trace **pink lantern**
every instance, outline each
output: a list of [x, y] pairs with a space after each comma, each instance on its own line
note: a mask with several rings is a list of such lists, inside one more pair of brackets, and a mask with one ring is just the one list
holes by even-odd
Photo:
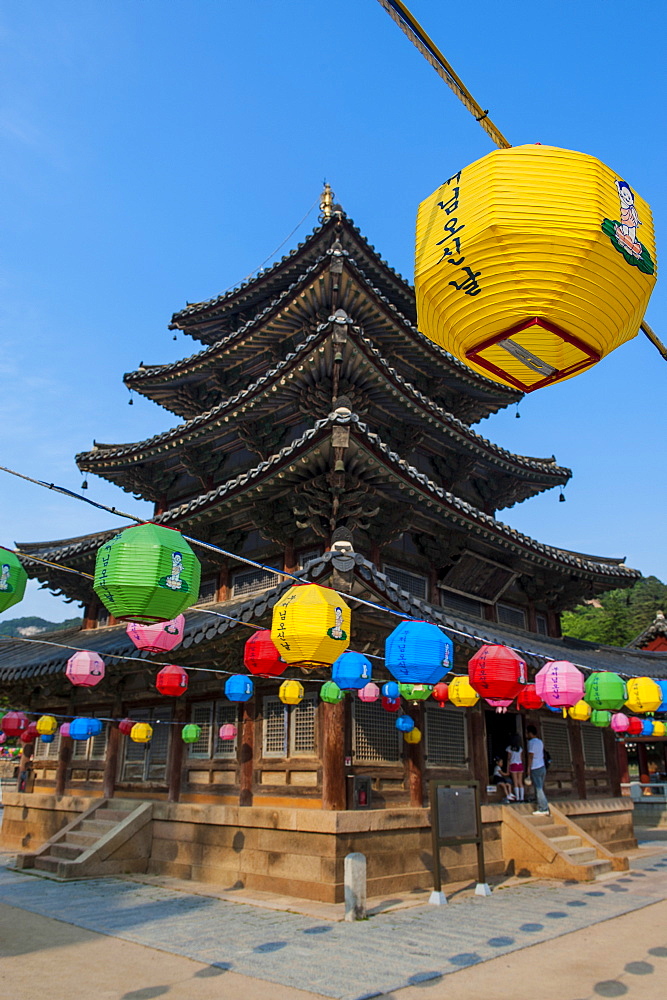
[[619, 733], [626, 733], [630, 726], [630, 719], [625, 713], [617, 712], [612, 715], [611, 720], [611, 727], [614, 732]]
[[219, 736], [221, 740], [233, 740], [237, 735], [237, 726], [231, 723], [226, 723], [221, 726], [219, 730]]
[[358, 694], [359, 699], [364, 702], [375, 702], [380, 695], [380, 688], [373, 682], [368, 682], [363, 688], [359, 689]]
[[172, 620], [150, 624], [144, 624], [132, 622], [128, 623], [126, 629], [127, 634], [138, 649], [152, 653], [163, 653], [172, 651], [181, 643], [184, 634], [185, 622], [184, 614]]
[[488, 705], [495, 709], [497, 714], [503, 714], [507, 712], [507, 708], [511, 705], [514, 699], [507, 699], [487, 698], [485, 700]]
[[535, 678], [536, 693], [547, 705], [553, 708], [567, 708], [572, 707], [584, 698], [584, 676], [570, 661], [550, 661], [537, 674]]
[[104, 662], [98, 654], [87, 650], [83, 650], [76, 653], [67, 661], [66, 674], [71, 683], [77, 686], [94, 687], [103, 680], [105, 673], [105, 667]]
[[65, 721], [60, 727], [59, 733], [62, 738], [70, 738], [70, 723]]
[[0, 732], [0, 744], [4, 744], [7, 738], [5, 733], [4, 732]]

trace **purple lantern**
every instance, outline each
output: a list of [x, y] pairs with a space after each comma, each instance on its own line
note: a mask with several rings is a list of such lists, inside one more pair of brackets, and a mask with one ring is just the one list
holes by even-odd
[[85, 650], [76, 653], [67, 661], [66, 674], [71, 683], [78, 686], [94, 687], [103, 680], [105, 673], [105, 663], [97, 653]]
[[70, 722], [66, 722], [61, 725], [59, 732], [61, 737], [68, 738], [70, 737]]

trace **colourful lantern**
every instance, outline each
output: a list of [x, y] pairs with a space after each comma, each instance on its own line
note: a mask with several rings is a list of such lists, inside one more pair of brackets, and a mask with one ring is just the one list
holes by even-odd
[[37, 738], [38, 734], [35, 723], [30, 723], [27, 729], [21, 732], [19, 739], [22, 743], [27, 744], [34, 743]]
[[183, 726], [181, 733], [181, 737], [184, 743], [189, 744], [197, 742], [201, 736], [201, 728], [198, 724], [190, 723]]
[[604, 710], [613, 712], [621, 709], [625, 703], [627, 696], [626, 684], [617, 673], [599, 671], [591, 673], [585, 681], [585, 699], [590, 704], [592, 709]]
[[70, 738], [70, 722], [64, 722], [60, 727], [59, 734], [61, 738]]
[[226, 723], [221, 726], [219, 730], [219, 736], [222, 741], [229, 741], [235, 739], [237, 735], [237, 726], [231, 723]]
[[372, 666], [367, 657], [358, 652], [346, 651], [338, 657], [332, 666], [332, 680], [342, 689], [347, 689], [357, 690], [365, 686], [372, 677]]
[[40, 740], [44, 743], [50, 743], [54, 741], [54, 734], [45, 733], [40, 735]]
[[568, 714], [573, 720], [581, 722], [587, 721], [591, 718], [592, 708], [585, 700], [581, 700], [568, 709]]
[[7, 737], [5, 733], [4, 732], [0, 732], [0, 745], [5, 743], [7, 739]]
[[485, 700], [488, 705], [496, 710], [497, 713], [501, 713], [506, 712], [508, 707], [513, 703], [513, 699], [507, 699], [487, 698]]
[[664, 722], [653, 719], [653, 737], [665, 737], [667, 734], [667, 727]]
[[568, 378], [585, 369], [637, 334], [655, 282], [655, 242], [650, 208], [620, 177], [593, 156], [547, 145], [535, 144], [495, 150], [457, 173], [419, 205], [414, 279], [420, 332], [485, 377], [527, 392]]
[[189, 680], [187, 672], [185, 669], [177, 665], [167, 665], [158, 672], [155, 683], [158, 692], [166, 696], [177, 697], [181, 696], [187, 689]]
[[92, 736], [91, 727], [92, 719], [85, 717], [76, 717], [70, 724], [69, 735], [71, 739], [79, 741], [88, 739]]
[[281, 656], [287, 663], [298, 663], [304, 668], [314, 668], [323, 664], [332, 665], [350, 644], [351, 613], [346, 601], [332, 590], [313, 584], [291, 587], [274, 606], [272, 620], [271, 637]]
[[335, 704], [343, 701], [345, 696], [344, 693], [334, 681], [327, 681], [322, 686], [320, 692], [321, 700], [327, 703]]
[[537, 695], [550, 707], [560, 709], [572, 707], [584, 697], [584, 676], [570, 661], [549, 661], [536, 675], [535, 682]]
[[640, 735], [642, 731], [642, 727], [643, 723], [642, 720], [636, 717], [632, 717], [629, 719], [628, 726], [626, 732], [627, 735], [632, 737]]
[[300, 703], [303, 699], [305, 693], [303, 686], [298, 680], [291, 679], [283, 681], [279, 689], [278, 695], [280, 699], [284, 704], [295, 705]]
[[517, 707], [524, 710], [531, 711], [539, 710], [543, 705], [542, 699], [537, 695], [535, 683], [529, 683], [522, 688], [517, 697]]
[[22, 711], [8, 711], [3, 717], [0, 723], [3, 732], [10, 738], [15, 738], [20, 736], [30, 725], [28, 718]]
[[125, 718], [119, 722], [118, 728], [121, 733], [125, 735], [130, 736], [133, 728], [136, 724], [135, 721], [130, 718]]
[[651, 719], [647, 719], [642, 722], [641, 736], [646, 737], [651, 737], [654, 733], [654, 724]]
[[611, 713], [603, 710], [592, 710], [590, 718], [591, 725], [601, 728], [609, 727], [611, 720]]
[[387, 638], [385, 645], [385, 666], [395, 679], [404, 683], [436, 684], [450, 668], [453, 661], [453, 642], [437, 625], [422, 621], [402, 621]]
[[177, 530], [151, 523], [146, 523], [124, 529], [99, 548], [97, 555], [93, 588], [104, 605], [117, 620], [149, 624], [172, 620], [198, 600], [201, 570], [199, 561], [188, 543]]
[[613, 731], [620, 734], [623, 733], [627, 733], [630, 724], [630, 720], [627, 715], [621, 712], [612, 714], [610, 724]]
[[225, 697], [232, 702], [240, 703], [247, 702], [252, 696], [254, 692], [254, 683], [248, 676], [237, 674], [229, 677], [225, 683], [224, 689]]
[[383, 685], [381, 690], [382, 696], [394, 700], [398, 699], [400, 695], [399, 686], [395, 681], [390, 681]]
[[658, 680], [656, 682], [660, 688], [662, 696], [662, 701], [660, 706], [657, 711], [661, 713], [667, 713], [667, 680]]
[[484, 644], [469, 661], [468, 666], [469, 680], [472, 687], [486, 699], [500, 699], [510, 704], [519, 693], [522, 687], [527, 681], [527, 670], [525, 661], [513, 650], [503, 645], [488, 645]]
[[57, 731], [58, 725], [56, 718], [49, 715], [43, 715], [37, 720], [36, 727], [37, 732], [41, 735], [53, 735]]
[[149, 743], [153, 735], [153, 728], [149, 723], [143, 722], [138, 722], [134, 724], [130, 733], [130, 737], [133, 742], [144, 744]]
[[251, 674], [264, 677], [280, 676], [285, 670], [287, 666], [286, 661], [282, 659], [271, 637], [270, 629], [256, 631], [245, 643], [244, 652], [244, 664]]
[[24, 596], [26, 584], [28, 579], [26, 571], [16, 555], [12, 551], [0, 546], [0, 613], [5, 611], [22, 600]]
[[429, 698], [434, 688], [430, 685], [425, 684], [403, 683], [399, 683], [399, 690], [400, 696], [409, 701], [416, 702], [423, 701]]
[[381, 706], [384, 710], [388, 712], [393, 713], [397, 712], [400, 708], [400, 699], [398, 698], [395, 699], [384, 696], [382, 696], [381, 702]]
[[409, 744], [417, 744], [421, 742], [422, 736], [421, 730], [415, 726], [408, 732], [404, 732], [403, 735], [404, 741]]
[[449, 683], [449, 699], [456, 707], [471, 707], [475, 705], [479, 699], [479, 695], [472, 687], [467, 676], [456, 676]]
[[395, 724], [397, 729], [401, 732], [406, 733], [411, 731], [415, 726], [414, 720], [408, 715], [401, 715], [397, 717]]
[[126, 629], [127, 634], [138, 649], [151, 653], [164, 653], [169, 652], [179, 646], [183, 639], [185, 626], [185, 619], [182, 614], [171, 620], [149, 624], [145, 624], [138, 622], [128, 622]]
[[366, 703], [371, 703], [376, 701], [380, 696], [380, 689], [375, 683], [370, 682], [358, 691], [359, 700]]
[[434, 700], [442, 707], [446, 704], [449, 699], [449, 692], [448, 685], [443, 682], [439, 682], [433, 687], [432, 694]]
[[65, 672], [67, 677], [74, 686], [93, 687], [102, 681], [105, 675], [105, 664], [101, 657], [95, 652], [83, 650], [74, 654], [68, 659]]
[[625, 705], [632, 711], [638, 713], [651, 713], [657, 711], [662, 703], [662, 691], [659, 685], [649, 677], [637, 677], [630, 679], [627, 683], [627, 692], [628, 696]]

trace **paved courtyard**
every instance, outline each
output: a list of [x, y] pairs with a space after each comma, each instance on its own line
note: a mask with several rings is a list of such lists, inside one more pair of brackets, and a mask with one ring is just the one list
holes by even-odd
[[[455, 973], [649, 907], [667, 899], [667, 842], [652, 844], [653, 853], [633, 859], [631, 872], [617, 874], [592, 884], [557, 884], [533, 880], [498, 889], [487, 899], [466, 894], [444, 907], [421, 906], [382, 913], [355, 925], [323, 920], [297, 913], [271, 910], [125, 879], [100, 879], [70, 883], [58, 883], [0, 868], [0, 903], [118, 939], [199, 962], [215, 973], [229, 972], [339, 1000], [358, 1000], [438, 980]], [[599, 983], [595, 996], [621, 996], [629, 993], [621, 981], [613, 978]], [[659, 977], [647, 974], [641, 983], [644, 1000], [667, 995], [667, 987], [654, 994], [647, 986]], [[636, 942], [638, 976], [647, 964], [640, 942]], [[667, 964], [655, 970], [664, 985]], [[667, 957], [667, 926], [660, 946]], [[136, 998], [161, 995], [138, 990]]]

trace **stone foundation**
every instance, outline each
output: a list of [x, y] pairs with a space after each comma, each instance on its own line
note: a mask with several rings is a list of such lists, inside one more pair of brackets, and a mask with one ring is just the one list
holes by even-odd
[[638, 847], [634, 831], [634, 816], [632, 803], [627, 797], [579, 800], [558, 800], [557, 807], [570, 818], [588, 834], [613, 853], [621, 853]]

